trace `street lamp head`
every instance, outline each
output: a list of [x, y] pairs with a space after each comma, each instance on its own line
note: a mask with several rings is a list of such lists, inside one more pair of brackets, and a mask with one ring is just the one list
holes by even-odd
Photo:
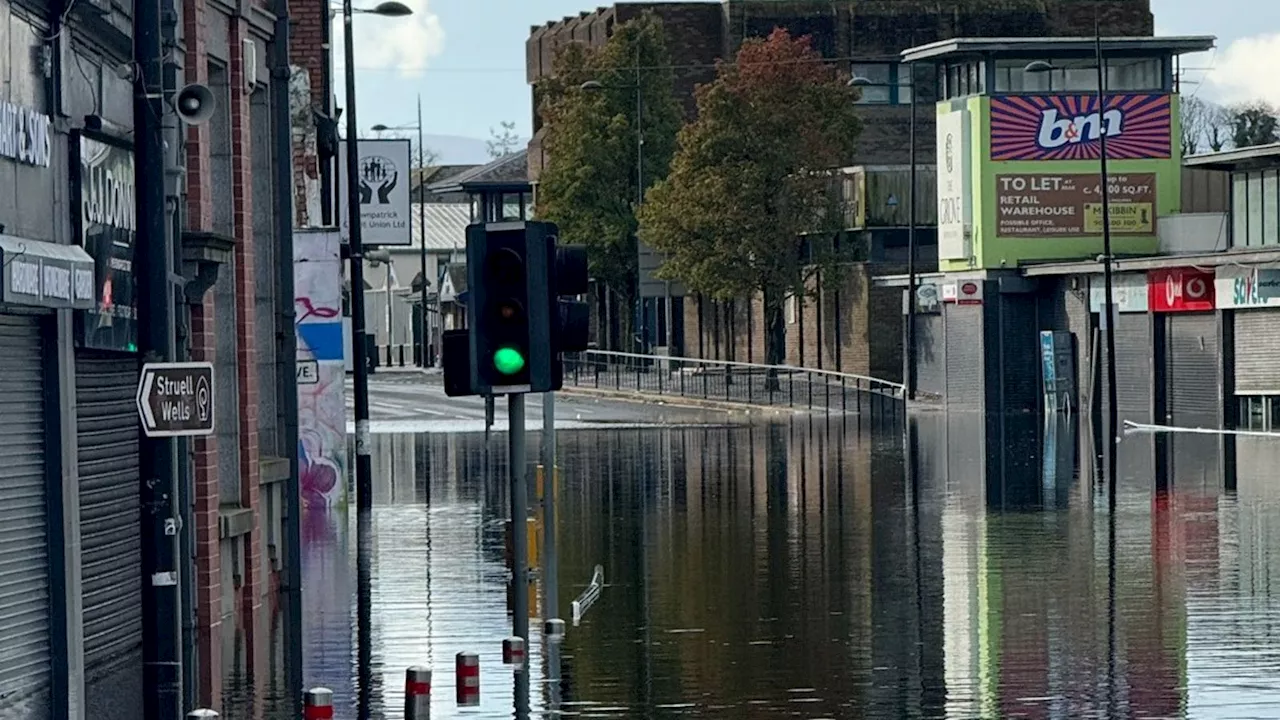
[[1041, 73], [1050, 72], [1056, 69], [1054, 65], [1049, 62], [1041, 60], [1029, 62], [1024, 68], [1024, 72], [1029, 73]]
[[395, 0], [387, 0], [380, 3], [370, 10], [371, 13], [387, 17], [401, 17], [408, 16], [413, 14], [413, 10], [404, 4]]
[[855, 75], [848, 80], [847, 85], [854, 87], [863, 87], [873, 85], [873, 82], [868, 78]]
[[383, 132], [387, 131], [391, 129], [389, 126], [380, 123], [371, 127], [372, 132]]
[[583, 82], [580, 88], [582, 91], [597, 91], [605, 89], [605, 87], [601, 82], [594, 80]]

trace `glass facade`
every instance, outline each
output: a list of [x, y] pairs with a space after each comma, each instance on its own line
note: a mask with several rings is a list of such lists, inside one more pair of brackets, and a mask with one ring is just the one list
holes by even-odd
[[[1093, 60], [1073, 59], [1042, 59], [1054, 68], [1046, 72], [1026, 72], [1025, 67], [1036, 59], [1001, 59], [995, 61], [994, 92], [1021, 93], [1048, 92], [1097, 92], [1097, 70]], [[1141, 58], [1137, 59], [1106, 59], [1107, 91], [1112, 92], [1159, 91], [1164, 90], [1163, 63], [1160, 58]]]
[[1277, 170], [1233, 172], [1231, 186], [1231, 244], [1233, 248], [1259, 248], [1280, 246], [1280, 178]]
[[861, 86], [862, 96], [858, 103], [863, 104], [910, 104], [912, 100], [912, 85], [910, 75], [910, 66], [898, 63], [854, 63], [851, 67], [851, 76], [868, 80], [871, 84]]
[[1238, 396], [1237, 400], [1239, 412], [1238, 421], [1238, 429], [1250, 431], [1271, 432], [1280, 432], [1280, 396]]

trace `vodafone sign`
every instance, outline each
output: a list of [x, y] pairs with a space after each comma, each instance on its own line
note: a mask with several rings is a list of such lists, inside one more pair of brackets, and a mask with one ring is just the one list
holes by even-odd
[[1150, 309], [1156, 312], [1190, 312], [1211, 311], [1215, 309], [1215, 279], [1213, 271], [1204, 271], [1191, 268], [1151, 270], [1148, 274], [1148, 290]]

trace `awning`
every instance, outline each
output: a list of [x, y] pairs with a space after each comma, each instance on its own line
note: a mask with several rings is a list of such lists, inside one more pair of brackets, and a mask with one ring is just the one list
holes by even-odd
[[0, 235], [0, 260], [3, 264], [3, 272], [0, 276], [0, 299], [7, 303], [58, 309], [93, 309], [95, 305], [95, 261], [82, 247], [30, 240], [9, 235]]

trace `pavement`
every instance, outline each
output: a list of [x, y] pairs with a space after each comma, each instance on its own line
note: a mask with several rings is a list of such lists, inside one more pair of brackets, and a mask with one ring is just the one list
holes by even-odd
[[[371, 432], [479, 432], [484, 430], [485, 403], [482, 397], [451, 398], [445, 395], [438, 370], [381, 368], [369, 379]], [[560, 393], [556, 397], [556, 428], [561, 429], [581, 429], [604, 426], [697, 425], [746, 422], [752, 413], [748, 411], [716, 408], [655, 399], [632, 400], [582, 394]], [[543, 394], [530, 394], [526, 397], [526, 427], [531, 430], [541, 429]], [[495, 404], [494, 430], [505, 430], [507, 423], [507, 399], [499, 398]], [[352, 382], [348, 377], [346, 399], [348, 413], [354, 410]]]

